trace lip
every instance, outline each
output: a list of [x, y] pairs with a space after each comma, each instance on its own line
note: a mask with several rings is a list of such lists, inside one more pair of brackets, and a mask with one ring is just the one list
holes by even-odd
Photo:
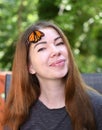
[[60, 67], [64, 65], [65, 63], [65, 59], [59, 59], [61, 60], [57, 60], [51, 63], [50, 66], [53, 67]]

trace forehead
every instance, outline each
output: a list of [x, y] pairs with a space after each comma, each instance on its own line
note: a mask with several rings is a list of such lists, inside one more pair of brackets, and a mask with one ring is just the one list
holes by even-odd
[[42, 37], [42, 39], [41, 40], [47, 39], [46, 40], [48, 39], [46, 38], [50, 39], [48, 38], [54, 39], [55, 39], [55, 38], [60, 36], [58, 32], [54, 29], [49, 27], [50, 28], [44, 28], [39, 30], [44, 33], [44, 37]]

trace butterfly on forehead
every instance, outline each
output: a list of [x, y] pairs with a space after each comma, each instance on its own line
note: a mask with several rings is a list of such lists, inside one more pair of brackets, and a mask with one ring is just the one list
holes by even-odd
[[29, 43], [33, 42], [34, 43], [35, 43], [41, 40], [41, 39], [44, 35], [44, 33], [38, 30], [33, 31], [29, 36], [28, 39]]

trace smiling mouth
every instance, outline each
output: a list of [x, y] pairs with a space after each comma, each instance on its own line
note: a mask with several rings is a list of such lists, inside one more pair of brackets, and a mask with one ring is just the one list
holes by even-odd
[[63, 67], [65, 63], [65, 60], [63, 59], [59, 60], [58, 60], [50, 64], [51, 67]]

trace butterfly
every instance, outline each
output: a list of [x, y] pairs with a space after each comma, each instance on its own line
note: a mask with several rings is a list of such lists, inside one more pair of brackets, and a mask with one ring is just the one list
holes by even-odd
[[42, 39], [40, 38], [44, 36], [44, 33], [38, 30], [36, 30], [34, 31], [29, 35], [28, 40], [31, 44], [31, 42], [35, 43], [39, 41], [40, 40]]

